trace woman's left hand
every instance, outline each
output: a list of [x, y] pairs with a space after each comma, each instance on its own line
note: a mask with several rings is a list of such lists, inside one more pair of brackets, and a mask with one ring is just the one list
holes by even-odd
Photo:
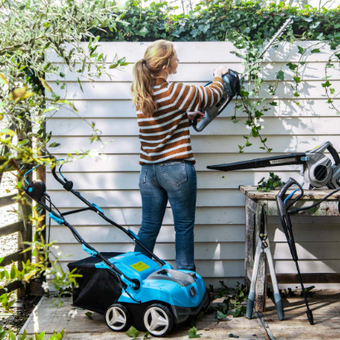
[[194, 111], [192, 112], [187, 112], [187, 116], [189, 120], [189, 121], [193, 122], [193, 121], [197, 115], [198, 117], [199, 115], [198, 122], [203, 118], [205, 117], [205, 116], [204, 112], [198, 111]]

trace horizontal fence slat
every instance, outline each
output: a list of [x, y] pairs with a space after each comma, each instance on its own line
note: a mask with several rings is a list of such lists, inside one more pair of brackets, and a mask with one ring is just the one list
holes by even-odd
[[[195, 225], [194, 231], [195, 235], [195, 244], [202, 243], [243, 243], [245, 238], [245, 230], [244, 226], [238, 225]], [[116, 228], [111, 226], [106, 226], [98, 225], [94, 227], [90, 226], [77, 226], [77, 230], [84, 240], [86, 240], [92, 243], [97, 243], [99, 244], [105, 240], [105, 242], [120, 243], [131, 243], [131, 239], [127, 235]], [[76, 244], [76, 240], [69, 229], [63, 226], [54, 226], [51, 230], [51, 239], [55, 240], [61, 243], [66, 244], [71, 243]], [[157, 242], [164, 243], [175, 243], [175, 231], [173, 226], [167, 226], [163, 225], [157, 238]], [[126, 229], [130, 229], [136, 234], [138, 234], [139, 226], [126, 226]], [[209, 227], [209, 233], [205, 232]]]
[[0, 197], [0, 208], [6, 206], [11, 205], [17, 203], [14, 200], [14, 199], [17, 195], [17, 193], [13, 194], [7, 195], [6, 196]]
[[[47, 113], [48, 119], [60, 118], [77, 119], [102, 118], [100, 119], [108, 118], [112, 119], [117, 118], [132, 118], [136, 119], [136, 111], [132, 104], [132, 101], [128, 99], [106, 100], [88, 100], [90, 99], [76, 100], [71, 100], [79, 112], [76, 114], [70, 109], [68, 105], [63, 105], [58, 108], [58, 110]], [[337, 112], [334, 110], [329, 110], [325, 113], [325, 107], [328, 107], [325, 98], [312, 100], [306, 99], [291, 100], [279, 98], [275, 100], [277, 104], [276, 106], [266, 105], [267, 110], [265, 113], [264, 117], [307, 116], [315, 117], [316, 116], [337, 116]], [[229, 118], [235, 114], [235, 105], [236, 101], [232, 100], [230, 104], [225, 108], [215, 120], [215, 124], [222, 118]], [[334, 98], [334, 103], [336, 107], [340, 107], [340, 99]], [[237, 117], [244, 117], [247, 115], [242, 111], [237, 112]], [[271, 102], [273, 100], [265, 100], [263, 104]], [[298, 101], [299, 105], [296, 104]]]
[[[70, 177], [70, 180], [74, 180], [76, 174], [82, 175], [86, 173], [97, 172], [97, 173], [106, 172], [122, 172], [126, 173], [131, 172], [139, 172], [141, 168], [139, 164], [139, 155], [127, 154], [125, 155], [110, 155], [110, 159], [107, 160], [95, 157], [91, 157], [78, 158], [74, 156], [73, 161], [64, 165], [62, 169], [62, 173], [68, 173]], [[252, 160], [252, 159], [269, 157], [287, 154], [274, 152], [268, 153], [263, 152], [261, 153], [256, 150], [258, 152], [248, 153], [217, 153], [213, 152], [204, 154], [198, 154], [195, 156], [196, 162], [195, 167], [198, 173], [204, 172], [209, 173], [219, 173], [222, 177], [228, 173], [215, 170], [208, 170], [206, 166], [212, 165], [236, 162]], [[289, 171], [294, 172], [301, 171], [303, 165], [290, 165], [288, 166], [281, 166], [244, 170], [228, 172], [232, 174], [246, 172], [250, 175], [256, 172], [261, 172], [278, 171], [282, 172]], [[327, 139], [321, 139], [321, 137], [316, 137], [314, 146], [320, 145], [323, 141], [327, 141]], [[63, 159], [66, 159], [65, 155], [60, 154], [52, 151], [55, 157]], [[46, 172], [51, 173], [49, 167]], [[241, 181], [238, 185], [245, 185]], [[300, 151], [308, 151], [308, 146], [306, 149]], [[293, 150], [287, 153], [296, 152]], [[48, 182], [49, 187], [52, 182]]]
[[[245, 224], [244, 207], [219, 207], [217, 208], [211, 207], [199, 208], [196, 211], [196, 224], [232, 224], [230, 225]], [[105, 215], [120, 225], [137, 225], [141, 223], [142, 217], [142, 208], [116, 208], [110, 209], [104, 208], [103, 210]], [[86, 211], [79, 214], [65, 216], [65, 218], [70, 224], [75, 226], [80, 225], [104, 225], [108, 224], [103, 219], [98, 217], [98, 215], [91, 211]], [[166, 208], [165, 215], [162, 223], [169, 225], [173, 223], [172, 213], [170, 208]], [[56, 222], [52, 221], [52, 225], [56, 225]], [[60, 212], [64, 212], [63, 208]]]
[[[123, 173], [82, 173], [81, 176], [69, 176], [68, 180], [73, 180], [75, 189], [88, 190], [88, 189], [97, 190], [109, 190], [138, 189], [139, 177], [139, 173]], [[229, 172], [213, 171], [199, 172], [197, 175], [199, 189], [214, 189], [212, 188], [221, 189], [237, 189], [241, 183], [244, 185], [253, 185], [258, 183], [263, 177], [268, 178], [269, 176], [269, 170], [265, 171], [256, 172], [236, 171]], [[47, 174], [46, 179], [48, 189], [55, 190], [60, 189], [60, 184], [53, 179], [51, 174]], [[298, 175], [294, 176], [289, 172], [285, 173], [276, 170], [275, 173], [281, 177], [283, 181], [287, 181], [291, 177], [295, 177], [301, 181], [301, 176]]]
[[[132, 207], [141, 207], [141, 196], [138, 189], [133, 190], [103, 191], [98, 192], [96, 191], [81, 191], [77, 189], [88, 201], [93, 202], [103, 208]], [[239, 190], [235, 189], [228, 190], [227, 192], [223, 190], [212, 190], [208, 189], [198, 191], [196, 207], [233, 206], [243, 206], [245, 202], [245, 197]], [[62, 189], [64, 191], [54, 191], [52, 195], [53, 203], [59, 208], [80, 208], [85, 206], [76, 196], [68, 194]]]
[[[210, 63], [235, 63], [239, 63], [243, 60], [232, 53], [236, 49], [231, 42], [193, 42], [187, 41], [185, 42], [174, 42], [174, 46], [181, 62]], [[279, 42], [276, 48], [270, 48], [264, 55], [263, 60], [273, 62], [287, 62], [286, 56], [289, 55], [289, 61], [296, 62], [308, 60], [310, 62], [327, 62], [330, 55], [334, 52], [327, 42], [313, 41], [297, 41], [292, 44], [288, 42]], [[135, 62], [142, 58], [147, 47], [152, 42], [105, 42], [100, 44], [96, 51], [98, 54], [102, 53], [107, 56], [107, 61], [114, 60], [116, 52], [120, 58], [125, 57], [127, 62]], [[305, 49], [312, 47], [321, 49], [319, 53], [307, 53], [303, 58], [299, 52], [298, 46], [302, 47]], [[62, 61], [53, 50], [47, 56], [48, 60], [55, 63]], [[85, 51], [88, 43], [83, 43]]]
[[[99, 158], [99, 154], [106, 154], [112, 159], [112, 155], [139, 154], [140, 144], [139, 140], [137, 136], [125, 136], [103, 137], [101, 142], [91, 142], [90, 137], [59, 136], [51, 138], [51, 142], [59, 143], [60, 146], [50, 149], [50, 151], [66, 154], [76, 154], [76, 152], [82, 153], [86, 151], [91, 151], [91, 157], [95, 160]], [[208, 138], [199, 134], [191, 136], [192, 147], [196, 158], [206, 153], [215, 153], [220, 152], [221, 154], [237, 152], [235, 147], [242, 142], [243, 137], [237, 136], [211, 136]], [[271, 154], [299, 152], [304, 152], [312, 149], [318, 145], [315, 136], [287, 136], [268, 137], [267, 144], [275, 149]], [[249, 151], [247, 150], [245, 157], [249, 158], [254, 157], [248, 153], [251, 150], [260, 150], [259, 147], [263, 146], [259, 139], [255, 139], [251, 141], [253, 145]], [[336, 150], [340, 150], [340, 140], [339, 136], [328, 136], [327, 141], [331, 142]], [[102, 142], [106, 143], [103, 146]], [[89, 162], [92, 159], [88, 158]], [[271, 156], [267, 154], [267, 157]]]
[[[340, 263], [339, 259], [335, 260], [299, 260], [299, 265], [301, 273], [340, 273]], [[296, 266], [294, 260], [274, 260], [275, 270], [276, 274], [291, 273], [296, 273]]]
[[[306, 274], [301, 274], [303, 283], [305, 284], [320, 283], [340, 283], [340, 274], [334, 273], [310, 273]], [[275, 276], [279, 284], [300, 283], [300, 280], [298, 274], [279, 274]], [[267, 274], [266, 279], [268, 283], [272, 283], [271, 278], [271, 276]]]
[[[66, 82], [77, 82], [78, 77], [82, 83], [91, 81], [91, 79], [97, 82], [133, 82], [133, 68], [134, 64], [130, 64], [118, 71], [113, 69], [106, 69], [106, 74], [103, 74], [99, 79], [91, 76], [95, 71], [95, 67], [92, 65], [90, 72], [86, 71], [80, 75], [69, 70], [66, 64], [61, 64], [58, 71], [64, 73], [65, 77], [61, 78], [58, 74], [47, 74], [47, 81], [54, 84], [58, 79], [60, 83]], [[184, 82], [191, 81], [195, 82], [210, 81], [213, 79], [213, 72], [220, 66], [228, 65], [228, 63], [205, 63], [198, 66], [194, 63], [184, 63], [180, 62], [177, 69], [177, 73], [171, 76], [171, 81]], [[278, 81], [276, 76], [278, 71], [284, 71], [284, 80], [293, 80], [296, 75], [296, 71], [290, 70], [286, 64], [290, 61], [288, 60], [285, 62], [275, 62], [269, 61], [260, 63], [261, 69], [260, 74], [263, 80]], [[325, 75], [327, 62], [307, 62], [299, 67], [299, 75], [302, 80], [319, 80], [321, 75]], [[333, 80], [340, 80], [339, 70], [340, 62], [335, 61], [331, 63], [335, 66], [332, 68], [327, 68], [327, 75]], [[238, 73], [242, 73], [244, 69], [242, 63], [232, 64], [232, 69]]]
[[[283, 118], [267, 117], [262, 123], [262, 128], [260, 132], [263, 136], [298, 135], [307, 135], [311, 136], [320, 135], [339, 135], [338, 122], [339, 117], [287, 117]], [[93, 119], [95, 124], [95, 128], [100, 130], [102, 136], [138, 136], [139, 131], [136, 119], [130, 118], [120, 119], [114, 123], [107, 120]], [[47, 122], [47, 131], [56, 131], [59, 136], [87, 136], [91, 134], [91, 129], [87, 122], [83, 120], [76, 120], [54, 119]], [[200, 135], [203, 136], [215, 135], [230, 136], [237, 136], [249, 135], [249, 131], [245, 127], [246, 118], [240, 118], [237, 124], [233, 123], [229, 118], [221, 118], [218, 124], [211, 123]], [[193, 136], [199, 134], [198, 132], [193, 132]]]
[[14, 281], [9, 284], [4, 288], [0, 289], [0, 297], [3, 294], [11, 292], [20, 288], [24, 287], [24, 284], [20, 281]]
[[22, 232], [20, 231], [24, 230], [24, 226], [23, 221], [18, 221], [20, 222], [15, 222], [7, 225], [1, 226], [0, 227], [0, 237], [8, 235], [17, 232]]
[[[51, 81], [50, 85], [54, 93], [58, 94], [62, 99], [77, 100], [91, 99], [102, 100], [107, 100], [118, 99], [131, 100], [132, 98], [130, 81], [125, 83], [103, 82], [90, 83], [86, 82], [82, 84], [83, 91], [81, 91], [78, 82], [67, 82], [64, 88]], [[259, 93], [260, 98], [296, 99], [295, 92], [298, 91], [299, 95], [299, 99], [306, 99], [311, 100], [324, 98], [326, 94], [324, 87], [321, 85], [326, 81], [318, 79], [313, 81], [302, 80], [295, 88], [295, 82], [286, 80], [278, 82], [274, 97], [268, 93], [268, 86], [273, 84], [269, 81], [264, 81]], [[206, 82], [199, 81], [201, 82], [187, 81], [188, 85], [193, 84], [197, 86], [202, 86], [206, 85]], [[338, 88], [340, 84], [340, 80], [331, 80], [331, 88]], [[49, 94], [47, 96], [50, 100], [53, 96]], [[249, 84], [250, 91], [254, 87]]]
[[7, 265], [17, 261], [22, 261], [23, 258], [22, 249], [19, 250], [9, 255], [5, 256], [3, 260], [0, 264], [2, 266], [7, 266]]

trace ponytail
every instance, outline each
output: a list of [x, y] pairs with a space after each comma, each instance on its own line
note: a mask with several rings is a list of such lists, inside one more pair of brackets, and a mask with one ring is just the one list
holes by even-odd
[[157, 104], [153, 99], [153, 88], [155, 80], [162, 71], [164, 66], [169, 67], [171, 59], [174, 54], [173, 44], [171, 42], [163, 40], [159, 40], [148, 46], [144, 55], [144, 58], [136, 62], [133, 69], [133, 75], [134, 79], [131, 88], [133, 99], [133, 103], [136, 107], [137, 110], [142, 111], [144, 115], [151, 117], [158, 108]]

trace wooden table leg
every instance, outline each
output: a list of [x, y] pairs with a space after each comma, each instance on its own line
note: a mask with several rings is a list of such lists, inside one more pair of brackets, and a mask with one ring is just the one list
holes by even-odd
[[[266, 302], [266, 257], [264, 253], [262, 253], [260, 257], [258, 272], [257, 276], [256, 289], [256, 310], [260, 312], [265, 312]], [[261, 217], [261, 213], [262, 207], [264, 203], [259, 201], [257, 205], [257, 211], [255, 221], [255, 239], [257, 240], [259, 236], [259, 232]]]
[[245, 284], [248, 291], [249, 291], [252, 273], [253, 268], [255, 251], [254, 234], [255, 223], [256, 207], [256, 202], [248, 197], [246, 197], [246, 204], [245, 208], [246, 218], [245, 246]]

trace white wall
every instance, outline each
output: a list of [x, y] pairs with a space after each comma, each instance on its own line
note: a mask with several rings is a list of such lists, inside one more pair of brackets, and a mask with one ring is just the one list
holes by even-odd
[[[141, 219], [141, 202], [138, 188], [139, 164], [138, 127], [131, 101], [130, 89], [133, 63], [142, 57], [148, 43], [113, 42], [103, 43], [99, 49], [108, 55], [108, 60], [112, 60], [115, 53], [132, 63], [121, 71], [110, 70], [114, 77], [111, 82], [105, 75], [94, 84], [84, 81], [82, 85], [84, 92], [80, 90], [74, 75], [67, 73], [66, 90], [60, 90], [56, 85], [56, 76], [47, 80], [53, 89], [64, 97], [73, 101], [79, 112], [79, 117], [64, 106], [47, 121], [47, 130], [54, 132], [52, 140], [62, 145], [49, 151], [60, 157], [90, 149], [100, 149], [100, 143], [89, 143], [91, 133], [88, 123], [93, 121], [102, 132], [102, 140], [109, 142], [105, 147], [105, 151], [112, 159], [108, 161], [85, 158], [63, 166], [64, 174], [86, 198], [102, 207], [107, 215], [119, 223], [137, 232]], [[239, 185], [255, 185], [263, 176], [267, 177], [272, 169], [285, 180], [292, 176], [300, 180], [299, 166], [251, 170], [227, 173], [208, 171], [205, 166], [267, 156], [259, 149], [260, 143], [254, 139], [253, 146], [243, 154], [239, 154], [237, 145], [245, 142], [243, 135], [249, 132], [245, 127], [245, 114], [240, 114], [240, 123], [234, 124], [230, 118], [235, 104], [231, 103], [223, 113], [201, 133], [192, 132], [192, 141], [198, 176], [198, 196], [195, 235], [195, 254], [197, 270], [205, 279], [206, 283], [218, 284], [219, 279], [233, 287], [237, 281], [243, 281], [244, 261], [245, 215], [244, 208], [245, 198], [238, 190]], [[277, 93], [279, 105], [266, 114], [262, 132], [268, 139], [268, 145], [273, 148], [273, 155], [291, 152], [308, 150], [327, 140], [331, 141], [336, 149], [340, 149], [338, 114], [330, 109], [323, 94], [322, 81], [323, 71], [330, 52], [328, 46], [320, 47], [322, 52], [311, 55], [306, 64], [301, 66], [302, 82], [300, 86], [300, 105], [293, 104], [292, 75], [288, 70], [286, 80], [280, 83]], [[172, 80], [201, 85], [212, 79], [212, 73], [217, 66], [225, 64], [237, 71], [242, 71], [241, 61], [232, 53], [233, 45], [227, 42], [179, 42], [175, 44], [180, 61], [178, 72]], [[68, 216], [68, 221], [76, 227], [85, 240], [101, 251], [128, 251], [133, 249], [133, 245], [123, 233], [101, 220], [93, 213], [86, 212], [75, 216]], [[318, 232], [313, 233], [314, 237], [305, 241], [302, 234], [300, 253], [303, 271], [315, 271], [315, 263], [321, 264], [317, 270], [330, 272], [338, 271], [340, 254], [335, 251], [339, 246], [337, 220], [333, 221], [333, 228], [329, 238], [325, 237], [323, 246], [335, 250], [319, 258], [319, 251], [314, 253], [308, 242], [318, 242]], [[286, 70], [288, 61], [297, 61], [300, 57], [296, 45], [283, 44], [277, 49], [272, 49], [265, 57], [263, 64], [263, 76], [267, 82], [275, 79], [275, 74], [281, 67]], [[157, 255], [174, 263], [174, 233], [171, 211], [168, 207], [155, 251]], [[86, 256], [69, 231], [65, 227], [53, 226], [51, 238], [59, 241], [60, 250], [72, 258], [63, 258], [64, 263]], [[82, 203], [71, 194], [64, 191], [48, 171], [47, 176], [47, 187], [55, 204], [62, 209], [82, 207]], [[276, 242], [272, 246], [278, 272], [294, 269], [288, 249], [281, 246], [283, 239], [281, 233], [274, 230], [270, 233]], [[336, 69], [331, 71], [333, 75], [331, 81], [337, 89], [340, 83], [339, 63], [335, 63]], [[51, 56], [52, 62], [59, 63], [58, 57]], [[302, 42], [298, 44], [305, 47], [312, 43]], [[340, 100], [335, 100], [335, 105], [340, 106]], [[314, 221], [313, 227], [321, 226]]]

